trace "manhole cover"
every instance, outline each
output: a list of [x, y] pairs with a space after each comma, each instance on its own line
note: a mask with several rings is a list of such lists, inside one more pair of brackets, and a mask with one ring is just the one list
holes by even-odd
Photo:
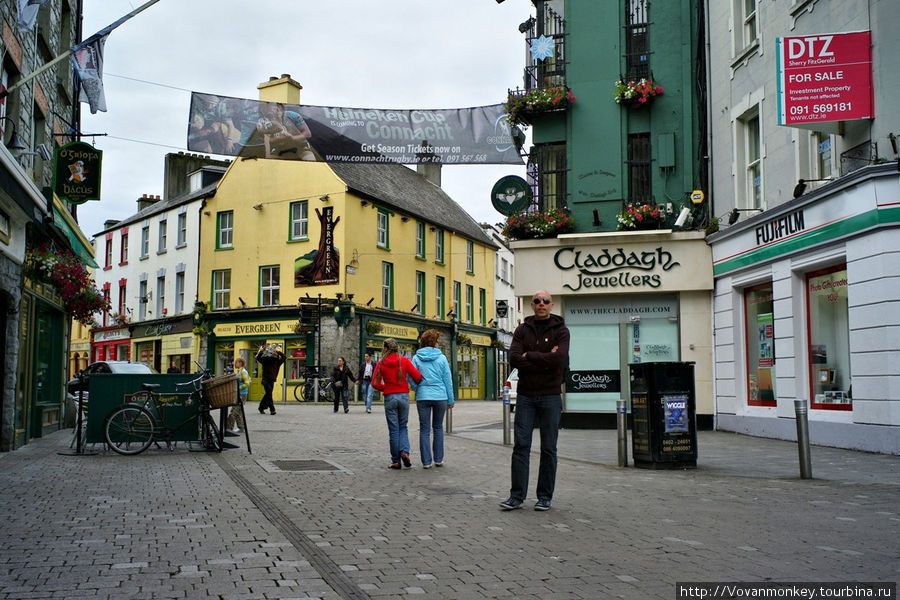
[[257, 460], [257, 463], [268, 472], [349, 472], [346, 468], [336, 463], [330, 461], [318, 459], [283, 459], [281, 460]]

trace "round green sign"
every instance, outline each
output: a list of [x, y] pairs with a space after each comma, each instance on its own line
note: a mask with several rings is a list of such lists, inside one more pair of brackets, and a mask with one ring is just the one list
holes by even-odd
[[528, 206], [532, 199], [532, 191], [530, 186], [522, 177], [511, 175], [502, 178], [496, 182], [491, 191], [491, 201], [494, 208], [503, 215], [508, 216], [523, 210]]

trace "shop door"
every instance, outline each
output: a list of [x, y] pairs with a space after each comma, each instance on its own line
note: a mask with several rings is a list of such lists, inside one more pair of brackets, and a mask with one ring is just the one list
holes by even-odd
[[35, 325], [35, 336], [32, 361], [33, 368], [31, 376], [32, 400], [30, 427], [30, 437], [40, 437], [46, 429], [52, 430], [58, 427], [63, 386], [63, 375], [62, 360], [63, 344], [62, 319], [59, 311], [38, 302], [36, 306]]

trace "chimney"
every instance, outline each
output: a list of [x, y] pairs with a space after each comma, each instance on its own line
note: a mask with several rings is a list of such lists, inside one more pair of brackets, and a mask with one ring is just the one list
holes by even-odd
[[441, 187], [441, 163], [417, 163], [417, 173], [436, 186]]
[[103, 230], [107, 230], [113, 227], [119, 223], [121, 221], [117, 220], [105, 220], [103, 226]]
[[159, 195], [153, 196], [154, 195], [143, 194], [142, 197], [137, 200], [138, 206], [138, 212], [139, 212], [161, 200]]
[[299, 83], [291, 78], [290, 74], [282, 74], [280, 78], [273, 76], [269, 78], [269, 80], [258, 85], [259, 95], [260, 101], [271, 102], [276, 102], [288, 104], [299, 104], [302, 87]]

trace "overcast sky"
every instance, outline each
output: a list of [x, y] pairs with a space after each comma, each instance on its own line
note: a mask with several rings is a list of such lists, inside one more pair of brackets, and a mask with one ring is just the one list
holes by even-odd
[[[164, 154], [185, 149], [191, 90], [257, 100], [257, 84], [286, 73], [302, 85], [301, 104], [373, 108], [461, 108], [505, 102], [507, 90], [521, 85], [526, 46], [518, 27], [534, 10], [529, 0], [409, 0], [161, 0], [112, 32], [105, 46], [104, 79], [108, 112], [91, 115], [87, 104], [82, 104], [82, 133], [109, 135], [83, 139], [104, 151], [100, 202], [88, 202], [79, 208], [79, 224], [89, 238], [102, 230], [105, 219], [123, 219], [137, 212], [136, 199], [143, 194], [163, 195]], [[496, 179], [511, 174], [524, 176], [524, 165], [475, 166], [445, 166], [442, 172], [443, 188], [478, 221], [497, 223], [504, 218], [491, 207], [489, 193]], [[84, 38], [143, 4], [143, 0], [84, 0]]]

